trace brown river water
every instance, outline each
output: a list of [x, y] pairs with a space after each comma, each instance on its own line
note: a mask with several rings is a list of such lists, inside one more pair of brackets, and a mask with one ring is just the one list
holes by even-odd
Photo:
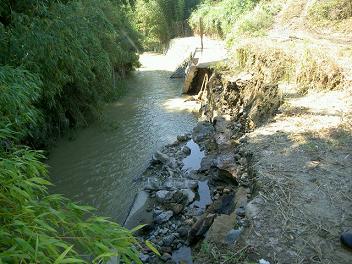
[[78, 131], [74, 140], [62, 139], [57, 142], [57, 146], [51, 152], [48, 163], [50, 167], [49, 171], [53, 182], [55, 186], [49, 191], [62, 194], [74, 201], [96, 207], [98, 214], [110, 217], [118, 222], [122, 223], [127, 215], [139, 185], [133, 180], [141, 175], [148, 165], [153, 153], [164, 145], [175, 141], [177, 135], [191, 132], [197, 121], [196, 116], [190, 112], [189, 106], [181, 95], [183, 80], [177, 79], [170, 79], [170, 67], [165, 66], [167, 56], [151, 54], [145, 54], [140, 57], [143, 67], [128, 77], [125, 94], [117, 101], [106, 106], [101, 120], [91, 124], [88, 128]]

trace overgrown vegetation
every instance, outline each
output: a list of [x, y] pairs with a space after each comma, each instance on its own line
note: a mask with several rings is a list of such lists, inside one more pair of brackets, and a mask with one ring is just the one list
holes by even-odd
[[183, 36], [187, 34], [187, 25], [186, 21], [192, 9], [198, 2], [198, 0], [136, 0], [134, 7], [135, 11], [134, 18], [137, 28], [142, 34], [144, 36], [143, 41], [143, 47], [148, 50], [153, 50], [157, 51], [164, 50], [167, 46], [170, 39], [176, 36]]
[[[128, 7], [123, 5], [117, 1], [102, 0], [74, 1], [9, 1], [1, 0], [0, 26], [1, 38], [0, 64], [7, 65], [30, 72], [37, 81], [35, 85], [40, 87], [39, 97], [35, 104], [44, 115], [44, 126], [32, 127], [31, 141], [41, 145], [47, 139], [69, 127], [85, 125], [90, 118], [97, 115], [104, 100], [115, 89], [114, 82], [114, 75], [121, 75], [138, 64], [138, 57], [135, 52], [139, 44], [139, 37], [129, 17]], [[29, 85], [27, 92], [35, 86]]]
[[126, 263], [134, 262], [140, 263], [137, 252], [138, 244], [131, 232], [104, 218], [95, 216], [92, 208], [75, 204], [58, 195], [48, 195], [47, 188], [50, 184], [48, 180], [46, 166], [40, 161], [45, 158], [40, 151], [34, 151], [19, 143], [30, 134], [32, 127], [37, 125], [43, 119], [35, 104], [40, 96], [41, 84], [39, 78], [25, 70], [2, 66], [0, 70], [0, 88], [1, 92], [0, 103], [0, 194], [0, 263], [78, 263], [107, 261], [113, 256], [117, 256]]
[[241, 16], [250, 10], [252, 10], [259, 1], [260, 0], [223, 0], [215, 2], [210, 0], [204, 0], [198, 8], [192, 14], [189, 21], [190, 24], [195, 33], [200, 33], [200, 25], [199, 21], [202, 19], [204, 31], [207, 35], [218, 37], [222, 38], [232, 31], [232, 29]]
[[117, 93], [115, 88], [121, 85], [120, 78], [138, 64], [138, 56], [136, 52], [140, 44], [140, 36], [134, 26], [131, 16], [131, 7], [119, 1], [106, 0], [64, 1], [49, 0], [27, 1], [16, 1], [0, 0], [0, 196], [0, 263], [96, 263], [107, 262], [112, 256], [116, 256], [125, 263], [140, 263], [138, 256], [138, 244], [131, 232], [117, 224], [94, 214], [92, 208], [75, 204], [61, 196], [48, 194], [47, 188], [50, 184], [47, 178], [47, 168], [42, 162], [45, 157], [42, 152], [29, 149], [26, 145], [45, 145], [46, 140], [60, 133], [67, 128], [86, 124], [90, 118], [98, 114], [101, 106], [107, 98]]

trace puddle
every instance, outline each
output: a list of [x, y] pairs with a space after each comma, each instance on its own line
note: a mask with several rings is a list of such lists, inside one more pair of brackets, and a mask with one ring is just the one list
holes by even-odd
[[210, 194], [210, 190], [208, 184], [208, 180], [204, 181], [199, 181], [198, 184], [198, 188], [199, 200], [195, 201], [192, 205], [201, 209], [206, 209], [206, 206], [212, 203], [211, 195]]
[[190, 247], [183, 246], [177, 250], [175, 250], [172, 254], [172, 260], [177, 264], [193, 264], [192, 257], [192, 252]]
[[201, 151], [199, 145], [196, 143], [191, 139], [191, 140], [187, 142], [186, 146], [190, 148], [191, 150], [191, 154], [184, 159], [183, 160], [183, 170], [188, 171], [196, 170], [200, 169], [201, 165], [201, 162], [205, 155], [204, 151]]

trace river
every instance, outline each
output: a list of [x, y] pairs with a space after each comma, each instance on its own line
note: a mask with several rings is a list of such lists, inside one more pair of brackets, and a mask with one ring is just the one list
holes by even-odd
[[168, 56], [152, 54], [142, 54], [141, 59], [142, 67], [127, 78], [126, 91], [119, 100], [106, 106], [101, 119], [88, 127], [77, 132], [74, 140], [60, 139], [52, 151], [48, 162], [50, 175], [55, 186], [49, 191], [62, 194], [74, 201], [96, 207], [98, 214], [110, 217], [114, 220], [122, 223], [127, 215], [134, 198], [138, 186], [134, 179], [141, 175], [146, 168], [154, 152], [164, 145], [173, 142], [179, 134], [190, 133], [197, 121], [196, 116], [189, 111], [188, 103], [184, 103], [184, 99], [181, 95], [183, 80], [169, 78], [173, 66], [167, 65]]

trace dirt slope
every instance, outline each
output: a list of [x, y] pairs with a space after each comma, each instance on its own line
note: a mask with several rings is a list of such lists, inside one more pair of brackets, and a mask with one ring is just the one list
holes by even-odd
[[[351, 56], [343, 52], [351, 47], [350, 36], [330, 36], [308, 31], [305, 25], [305, 17], [309, 6], [313, 1], [298, 1], [288, 1], [286, 8], [277, 17], [275, 26], [268, 36], [271, 40], [276, 39], [280, 46], [286, 45], [286, 40], [297, 47], [309, 45], [330, 55], [344, 69], [345, 81], [342, 90], [323, 92], [311, 91], [305, 96], [298, 94], [295, 86], [282, 85], [282, 89], [285, 99], [279, 113], [270, 123], [255, 130], [247, 135], [247, 147], [254, 155], [257, 186], [257, 195], [247, 208], [250, 225], [242, 239], [245, 244], [253, 249], [255, 259], [264, 258], [273, 263], [352, 263], [352, 253], [341, 246], [339, 238], [342, 231], [352, 230], [352, 89], [351, 81], [352, 71]], [[297, 8], [296, 14], [287, 19], [287, 8]]]

